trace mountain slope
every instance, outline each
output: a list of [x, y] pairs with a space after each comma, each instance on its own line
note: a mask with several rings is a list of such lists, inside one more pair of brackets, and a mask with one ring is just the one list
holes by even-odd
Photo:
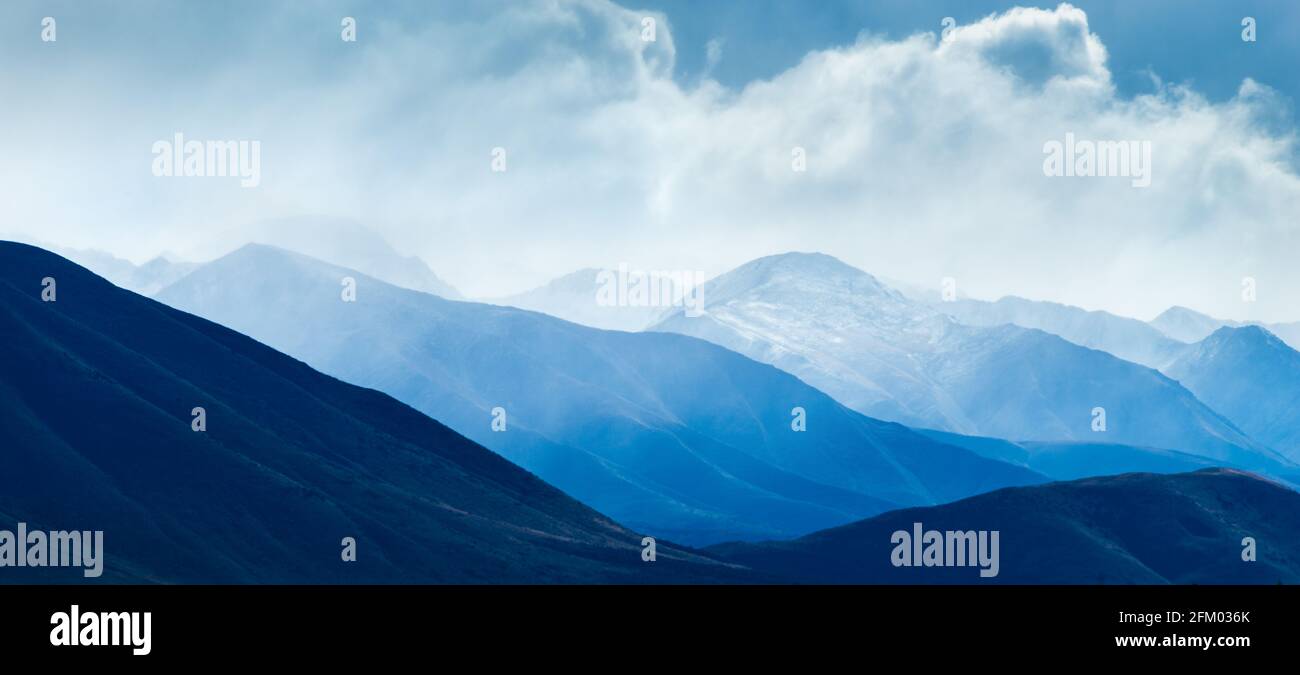
[[[664, 544], [653, 566], [641, 561], [641, 538], [432, 419], [380, 393], [339, 382], [235, 332], [118, 288], [57, 255], [29, 246], [0, 242], [0, 332], [6, 339], [0, 370], [0, 512], [35, 528], [104, 530], [105, 580], [181, 583], [687, 581], [737, 578], [734, 570]], [[81, 570], [6, 568], [4, 580], [81, 580]], [[191, 430], [191, 411], [197, 405], [206, 409], [206, 431]], [[357, 540], [356, 562], [341, 561], [342, 538]], [[41, 302], [42, 279], [56, 280], [57, 301]]]
[[520, 294], [484, 301], [492, 304], [515, 307], [543, 313], [586, 326], [610, 330], [638, 331], [658, 320], [680, 296], [675, 286], [668, 282], [670, 289], [664, 299], [671, 300], [669, 304], [652, 304], [644, 306], [609, 304], [600, 304], [599, 294], [604, 281], [617, 280], [617, 271], [590, 268], [577, 271], [556, 279], [538, 288]]
[[[1215, 460], [1171, 450], [1106, 443], [1068, 442], [1012, 442], [994, 438], [965, 436], [948, 432], [921, 430], [924, 434], [944, 443], [966, 448], [982, 456], [1023, 466], [1055, 480], [1071, 480], [1093, 476], [1138, 472], [1159, 473], [1180, 473], [1215, 467]], [[1294, 481], [1298, 476], [1291, 472], [1280, 477]]]
[[[1011, 326], [967, 327], [923, 304], [914, 302], [861, 271], [823, 254], [788, 254], [755, 260], [704, 285], [705, 315], [693, 319], [676, 312], [652, 329], [700, 337], [788, 371], [862, 413], [914, 426], [1015, 440], [1100, 442], [1173, 449], [1275, 474], [1285, 460], [1236, 429], [1180, 385], [1157, 372], [1038, 330]], [[1093, 431], [1093, 409], [1101, 407], [1108, 415], [1105, 431]]]
[[198, 263], [169, 260], [165, 257], [159, 256], [148, 261], [137, 268], [132, 278], [131, 285], [125, 288], [144, 295], [151, 295], [180, 279], [198, 267]]
[[1150, 322], [1151, 325], [1173, 339], [1188, 343], [1199, 342], [1221, 327], [1229, 325], [1233, 326], [1240, 325], [1236, 322], [1220, 320], [1181, 306], [1174, 306], [1164, 311]]
[[[147, 296], [174, 282], [198, 267], [197, 263], [176, 261], [166, 256], [158, 256], [140, 265], [100, 250], [52, 246], [29, 238], [18, 237], [14, 241], [49, 250], [70, 260], [121, 287]], [[0, 235], [0, 240], [9, 240], [8, 236]]]
[[1192, 347], [1189, 351], [1165, 371], [1252, 436], [1295, 460], [1300, 460], [1300, 354], [1270, 332], [1258, 326], [1247, 326], [1238, 328], [1223, 327]]
[[1218, 319], [1181, 306], [1174, 306], [1164, 312], [1151, 321], [1151, 325], [1172, 338], [1189, 343], [1198, 342], [1208, 337], [1217, 330], [1224, 327], [1260, 326], [1278, 337], [1293, 349], [1300, 350], [1300, 322], [1274, 323], [1246, 322]]
[[[520, 309], [447, 300], [390, 286], [345, 269], [271, 247], [249, 246], [206, 266], [160, 294], [158, 299], [233, 327], [343, 379], [389, 393], [507, 457], [618, 521], [687, 543], [793, 536], [904, 505], [938, 503], [1001, 486], [1041, 481], [1039, 475], [936, 442], [900, 426], [863, 417], [789, 375], [700, 340], [677, 335], [601, 331]], [[356, 302], [340, 301], [340, 278], [357, 278]], [[792, 430], [792, 408], [806, 410], [806, 432]], [[492, 431], [495, 408], [504, 414], [505, 430]]]
[[[1279, 476], [1296, 468], [1269, 448], [1248, 437], [1178, 383], [1154, 370], [1138, 366], [1100, 351], [1083, 348], [1037, 330], [1000, 326], [944, 340], [929, 361], [928, 371], [946, 386], [963, 410], [980, 422], [980, 434], [1026, 441], [1107, 443], [1168, 449], [1195, 454], [1233, 466], [1262, 471]], [[1093, 431], [1093, 408], [1105, 409], [1106, 429]]]
[[962, 329], [952, 320], [910, 300], [866, 274], [826, 255], [796, 253], [757, 259], [704, 284], [705, 316], [687, 318], [684, 312], [675, 312], [650, 329], [697, 336], [795, 374], [858, 412], [907, 424], [972, 432], [978, 428], [914, 357], [948, 332]]
[[[1268, 584], [1300, 582], [1300, 494], [1250, 474], [1222, 468], [1173, 475], [1129, 474], [1000, 490], [942, 506], [900, 510], [791, 541], [759, 544], [726, 544], [710, 548], [708, 552], [789, 580], [816, 583], [912, 583], [1147, 584], [1176, 583]], [[912, 532], [916, 522], [925, 530], [952, 531], [986, 530], [999, 532], [998, 575], [981, 579], [978, 566], [892, 566], [893, 532]], [[1256, 539], [1256, 561], [1242, 561], [1243, 537]]]
[[257, 242], [262, 244], [281, 247], [355, 270], [397, 286], [429, 293], [451, 299], [462, 299], [462, 293], [441, 278], [420, 257], [401, 254], [381, 235], [350, 219], [312, 216], [285, 218], [259, 223], [229, 235], [228, 240]]
[[1170, 338], [1152, 326], [1139, 320], [1117, 316], [1103, 311], [1089, 311], [1076, 307], [1009, 296], [994, 302], [970, 300], [936, 303], [935, 308], [965, 324], [975, 326], [992, 326], [1010, 324], [1042, 330], [1078, 345], [1107, 352], [1119, 358], [1153, 368], [1162, 368], [1186, 349], [1186, 344]]

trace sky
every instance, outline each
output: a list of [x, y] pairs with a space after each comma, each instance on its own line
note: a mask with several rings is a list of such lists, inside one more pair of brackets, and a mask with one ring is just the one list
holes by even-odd
[[[1300, 320], [1300, 176], [1294, 107], [1300, 92], [1300, 3], [1178, 1], [1049, 3], [793, 0], [709, 1], [516, 0], [508, 2], [83, 3], [20, 1], [0, 6], [0, 231], [62, 245], [103, 249], [139, 262], [162, 252], [194, 261], [214, 258], [292, 218], [351, 219], [373, 230], [472, 297], [501, 297], [587, 267], [724, 272], [756, 257], [793, 250], [826, 252], [876, 275], [937, 287], [948, 277], [969, 297], [1021, 295], [1148, 319], [1174, 303], [1235, 320]], [[259, 141], [260, 182], [244, 188], [236, 177], [155, 177], [153, 146], [179, 132], [187, 139]], [[1127, 178], [1044, 175], [1045, 145], [1077, 139], [1150, 143], [1150, 186], [1136, 189]], [[357, 21], [357, 41], [341, 40], [342, 17]], [[57, 19], [56, 41], [40, 40], [45, 16]], [[1242, 41], [1242, 17], [1255, 18], [1256, 41]], [[504, 171], [493, 171], [494, 149], [504, 150]], [[645, 17], [655, 18], [655, 40], [645, 40]], [[1254, 280], [1254, 302], [1241, 295], [1246, 278]]]

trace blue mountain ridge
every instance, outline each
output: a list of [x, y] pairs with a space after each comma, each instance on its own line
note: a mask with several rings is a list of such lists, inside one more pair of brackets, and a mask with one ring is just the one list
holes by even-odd
[[[911, 300], [862, 271], [826, 254], [788, 253], [754, 260], [703, 284], [704, 315], [688, 318], [681, 310], [669, 315], [652, 329], [698, 337], [788, 371], [861, 413], [915, 427], [1019, 441], [1098, 443], [1163, 449], [1198, 455], [1219, 464], [1277, 475], [1296, 470], [1294, 464], [1273, 449], [1250, 436], [1174, 380], [1154, 370], [1072, 342], [1041, 330], [1012, 325], [967, 326], [929, 305]], [[1093, 426], [1095, 410], [1104, 410], [1106, 426]]]
[[[0, 242], [0, 485], [0, 528], [104, 531], [105, 582], [218, 583], [633, 583], [753, 580], [755, 576], [662, 541], [653, 565], [642, 561], [642, 535], [626, 529], [445, 426], [384, 394], [338, 381], [234, 331], [126, 291], [51, 253], [26, 245]], [[81, 569], [0, 567], [0, 582], [83, 582]], [[207, 431], [191, 430], [191, 411], [196, 405], [206, 408]], [[342, 561], [342, 538], [356, 539], [356, 562]], [[55, 280], [55, 302], [41, 301], [45, 278]]]
[[[631, 532], [421, 413], [381, 393], [348, 385], [226, 328], [123, 290], [53, 254], [28, 246], [0, 242], [0, 331], [6, 346], [0, 376], [0, 518], [37, 528], [106, 530], [106, 582], [228, 583], [549, 582], [1046, 583], [1296, 583], [1300, 576], [1300, 495], [1270, 481], [1236, 470], [1212, 469], [1171, 475], [1131, 474], [997, 489], [943, 505], [900, 509], [789, 541], [720, 544], [698, 552], [660, 540], [655, 564], [641, 560], [641, 533]], [[892, 567], [890, 534], [916, 523], [928, 529], [997, 530], [1001, 534], [999, 576], [983, 579], [975, 567]], [[934, 448], [973, 447], [986, 456], [1060, 473], [1048, 460], [1056, 444], [1020, 443], [926, 431], [945, 441]], [[0, 582], [81, 582], [80, 569], [3, 568]], [[339, 537], [356, 536], [360, 553], [355, 564], [340, 561]], [[191, 431], [189, 409], [198, 402], [207, 408], [209, 429]], [[1259, 562], [1241, 560], [1243, 537], [1259, 540]], [[58, 281], [57, 302], [41, 302], [42, 279]], [[1152, 450], [1152, 461], [1183, 461], [1161, 450]]]
[[[272, 247], [250, 245], [199, 269], [157, 296], [159, 300], [234, 328], [344, 380], [386, 392], [498, 452], [621, 523], [690, 544], [796, 536], [905, 505], [936, 504], [1000, 487], [1044, 481], [1039, 474], [931, 440], [906, 428], [857, 414], [792, 376], [706, 342], [680, 335], [602, 331], [520, 309], [448, 300], [388, 285], [352, 271]], [[345, 277], [356, 281], [356, 302], [343, 302], [339, 291]], [[794, 407], [806, 410], [807, 431], [791, 430]], [[505, 409], [506, 431], [492, 432], [493, 408]]]
[[1178, 381], [1253, 437], [1269, 445], [1294, 461], [1300, 461], [1300, 354], [1268, 329], [1253, 325], [1238, 327], [1221, 327], [1203, 340], [1191, 346], [1187, 352], [1165, 370], [1167, 374]]
[[[709, 547], [706, 552], [792, 582], [853, 584], [1292, 584], [1300, 582], [1300, 493], [1250, 473], [1218, 468], [1170, 475], [1134, 473], [1003, 489], [940, 506], [903, 509], [785, 542], [729, 543]], [[893, 565], [895, 531], [914, 532], [918, 522], [923, 530], [941, 532], [947, 547], [947, 532], [986, 532], [987, 543], [998, 532], [997, 576], [982, 577], [972, 558], [944, 557], [945, 562], [973, 562], [968, 565]], [[1246, 537], [1254, 539], [1254, 561], [1243, 559]]]

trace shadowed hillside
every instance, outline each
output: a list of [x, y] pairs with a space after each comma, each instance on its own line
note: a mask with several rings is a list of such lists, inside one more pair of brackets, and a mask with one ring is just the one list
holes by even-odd
[[[1222, 468], [1173, 475], [1129, 474], [1000, 490], [942, 506], [901, 510], [787, 542], [718, 545], [708, 551], [793, 581], [819, 583], [926, 584], [930, 583], [1201, 584], [1267, 584], [1300, 582], [1300, 494], [1248, 473]], [[893, 532], [912, 531], [918, 521], [927, 531], [999, 530], [999, 571], [996, 577], [981, 578], [978, 567], [895, 567], [891, 562]], [[1242, 558], [1244, 537], [1255, 538], [1257, 561], [1245, 562]]]
[[[736, 579], [734, 570], [663, 544], [653, 564], [641, 560], [641, 538], [507, 461], [387, 395], [339, 382], [238, 333], [123, 290], [58, 256], [26, 245], [0, 242], [0, 335], [5, 336], [0, 381], [0, 529], [25, 522], [33, 529], [104, 530], [105, 581], [162, 582], [644, 582]], [[80, 569], [8, 568], [3, 581], [82, 581]], [[357, 540], [356, 562], [344, 563], [340, 556], [343, 537]], [[191, 410], [205, 407], [207, 430], [191, 430]], [[56, 280], [57, 301], [42, 302], [42, 279]]]

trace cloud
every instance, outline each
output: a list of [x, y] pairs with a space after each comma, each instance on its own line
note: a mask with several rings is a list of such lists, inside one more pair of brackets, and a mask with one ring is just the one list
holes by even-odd
[[942, 57], [952, 59], [976, 59], [1005, 68], [1026, 81], [1040, 85], [1053, 79], [1078, 81], [1090, 86], [1110, 86], [1110, 74], [1106, 64], [1107, 52], [1100, 39], [1090, 32], [1086, 13], [1070, 4], [1062, 4], [1052, 11], [1030, 8], [1014, 8], [1003, 14], [991, 16], [973, 24], [956, 27], [937, 50]]
[[[1293, 319], [1300, 274], [1293, 263], [1300, 195], [1295, 166], [1295, 130], [1276, 91], [1247, 80], [1233, 99], [1213, 104], [1184, 85], [1161, 84], [1149, 95], [1121, 98], [1112, 87], [1106, 49], [1078, 8], [1017, 9], [956, 28], [946, 40], [929, 33], [892, 41], [864, 34], [854, 45], [810, 53], [789, 70], [738, 89], [675, 81], [671, 16], [649, 15], [599, 0], [493, 4], [389, 18], [360, 16], [359, 43], [346, 46], [328, 31], [281, 45], [320, 17], [321, 9], [285, 8], [252, 26], [273, 49], [261, 59], [235, 59], [195, 80], [154, 81], [109, 62], [77, 96], [56, 96], [20, 118], [12, 133], [20, 151], [0, 166], [0, 177], [19, 187], [1, 230], [38, 225], [76, 240], [140, 257], [164, 248], [199, 254], [226, 246], [231, 224], [310, 213], [359, 219], [430, 262], [439, 274], [469, 294], [503, 295], [578, 268], [618, 266], [721, 272], [756, 256], [789, 250], [823, 250], [883, 276], [935, 284], [954, 276], [962, 292], [981, 297], [1015, 293], [1147, 317], [1176, 302], [1233, 318]], [[148, 175], [148, 144], [176, 130], [190, 137], [229, 134], [262, 139], [262, 186], [253, 191], [193, 178], [161, 182]], [[1136, 190], [1124, 179], [1046, 177], [1042, 170], [1044, 144], [1070, 134], [1086, 139], [1151, 141], [1152, 186]], [[1258, 279], [1258, 303], [1241, 303], [1240, 280]], [[21, 72], [0, 78], [0, 93], [31, 85]], [[491, 172], [491, 150], [507, 149], [508, 171]], [[277, 77], [273, 63], [320, 65], [294, 68], [291, 82]], [[656, 41], [641, 39], [645, 15], [656, 18]], [[71, 68], [41, 81], [54, 89], [73, 77]], [[795, 147], [806, 151], [806, 172], [791, 169]], [[76, 123], [87, 108], [101, 111], [89, 125]]]
[[704, 77], [709, 76], [720, 61], [723, 53], [724, 39], [715, 37], [709, 40], [706, 44], [706, 56], [704, 70]]

